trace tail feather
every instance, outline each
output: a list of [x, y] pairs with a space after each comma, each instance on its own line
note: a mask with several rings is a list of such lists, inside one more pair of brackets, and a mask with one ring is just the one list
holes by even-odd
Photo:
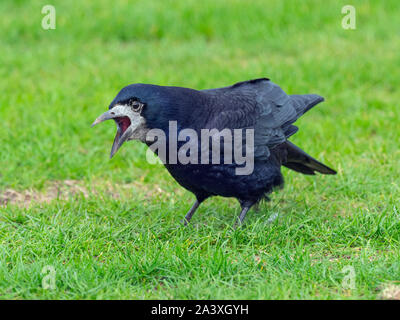
[[319, 103], [324, 101], [324, 98], [316, 94], [306, 94], [302, 95], [290, 95], [291, 98], [293, 102], [294, 107], [296, 110], [298, 117], [299, 117], [308, 111], [313, 107]]
[[288, 168], [301, 173], [309, 175], [313, 175], [317, 172], [324, 174], [336, 174], [336, 171], [330, 168], [312, 157], [306, 153], [301, 149], [289, 141], [286, 141], [285, 145], [286, 145], [287, 156], [285, 160], [281, 163]]
[[[336, 171], [323, 164], [306, 153], [301, 149], [289, 141], [287, 141], [281, 145], [283, 153], [280, 153], [280, 159], [282, 159], [282, 164], [288, 168], [307, 175], [313, 175], [317, 172], [324, 174], [336, 174]], [[297, 117], [301, 116], [316, 105], [324, 100], [324, 98], [316, 94], [306, 94], [302, 95], [292, 95], [290, 96], [297, 113]], [[294, 125], [290, 125], [285, 128], [285, 136], [287, 138], [297, 132], [298, 128]]]

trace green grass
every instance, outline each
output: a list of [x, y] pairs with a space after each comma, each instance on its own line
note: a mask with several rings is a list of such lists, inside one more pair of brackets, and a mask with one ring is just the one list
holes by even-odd
[[[37, 202], [25, 208], [20, 202], [0, 207], [0, 298], [23, 299], [57, 298], [110, 299], [175, 298], [242, 299], [373, 299], [381, 297], [382, 287], [400, 280], [400, 187], [398, 182], [400, 101], [400, 43], [398, 39], [399, 1], [353, 1], [357, 14], [357, 30], [343, 30], [341, 8], [349, 1], [210, 1], [98, 1], [90, 3], [79, 1], [52, 1], [57, 11], [57, 29], [45, 31], [41, 27], [41, 8], [50, 1], [2, 1], [0, 6], [0, 197], [9, 189], [22, 193], [31, 190], [43, 194], [54, 181], [76, 180], [90, 192], [65, 199], [56, 197], [49, 203]], [[306, 177], [284, 169], [286, 187], [272, 195], [272, 201], [261, 205], [259, 211], [251, 211], [243, 228], [233, 231], [231, 227], [240, 209], [233, 199], [212, 198], [203, 204], [187, 229], [180, 227], [180, 222], [194, 198], [176, 183], [163, 167], [147, 164], [145, 147], [136, 142], [127, 143], [110, 162], [108, 158], [115, 129], [111, 122], [90, 130], [90, 125], [123, 86], [137, 82], [184, 86], [201, 89], [228, 85], [243, 80], [267, 76], [289, 93], [319, 93], [327, 100], [298, 121], [300, 131], [291, 139], [306, 151], [338, 170], [338, 176]], [[56, 290], [42, 289], [42, 268], [51, 265], [56, 271]], [[344, 266], [355, 267], [355, 289], [347, 289], [342, 286]], [[266, 222], [272, 214], [279, 214], [273, 223]]]

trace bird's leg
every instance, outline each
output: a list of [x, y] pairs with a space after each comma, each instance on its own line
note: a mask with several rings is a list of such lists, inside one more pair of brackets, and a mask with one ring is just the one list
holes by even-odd
[[235, 223], [234, 228], [235, 229], [240, 225], [242, 225], [243, 221], [244, 220], [247, 213], [250, 208], [251, 207], [243, 207], [241, 212], [238, 218]]
[[200, 202], [196, 199], [195, 203], [193, 205], [189, 211], [187, 213], [183, 221], [185, 227], [189, 223], [193, 215], [199, 206], [200, 204]]
[[246, 215], [249, 210], [254, 203], [255, 202], [249, 202], [245, 201], [247, 202], [240, 202], [242, 210], [238, 218], [235, 223], [234, 228], [235, 229], [240, 225], [242, 225]]

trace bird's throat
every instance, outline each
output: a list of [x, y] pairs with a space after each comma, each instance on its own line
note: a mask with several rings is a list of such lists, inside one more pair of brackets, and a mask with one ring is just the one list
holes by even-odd
[[125, 116], [126, 117], [122, 117], [114, 118], [114, 119], [118, 127], [118, 132], [121, 137], [123, 134], [128, 128], [131, 124], [129, 117]]

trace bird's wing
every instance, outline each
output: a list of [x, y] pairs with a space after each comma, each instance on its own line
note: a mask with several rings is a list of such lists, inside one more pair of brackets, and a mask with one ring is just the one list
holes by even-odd
[[254, 157], [259, 160], [266, 159], [270, 156], [270, 149], [284, 142], [299, 129], [296, 126], [292, 125], [299, 117], [317, 103], [323, 101], [323, 98], [317, 95], [300, 95], [292, 96], [288, 95], [277, 85], [265, 78], [236, 83], [234, 86], [218, 89], [204, 90], [215, 97], [215, 101], [221, 101], [216, 103], [215, 107], [216, 113], [208, 123], [209, 127], [213, 127], [221, 130], [225, 128], [231, 128], [254, 129]]

